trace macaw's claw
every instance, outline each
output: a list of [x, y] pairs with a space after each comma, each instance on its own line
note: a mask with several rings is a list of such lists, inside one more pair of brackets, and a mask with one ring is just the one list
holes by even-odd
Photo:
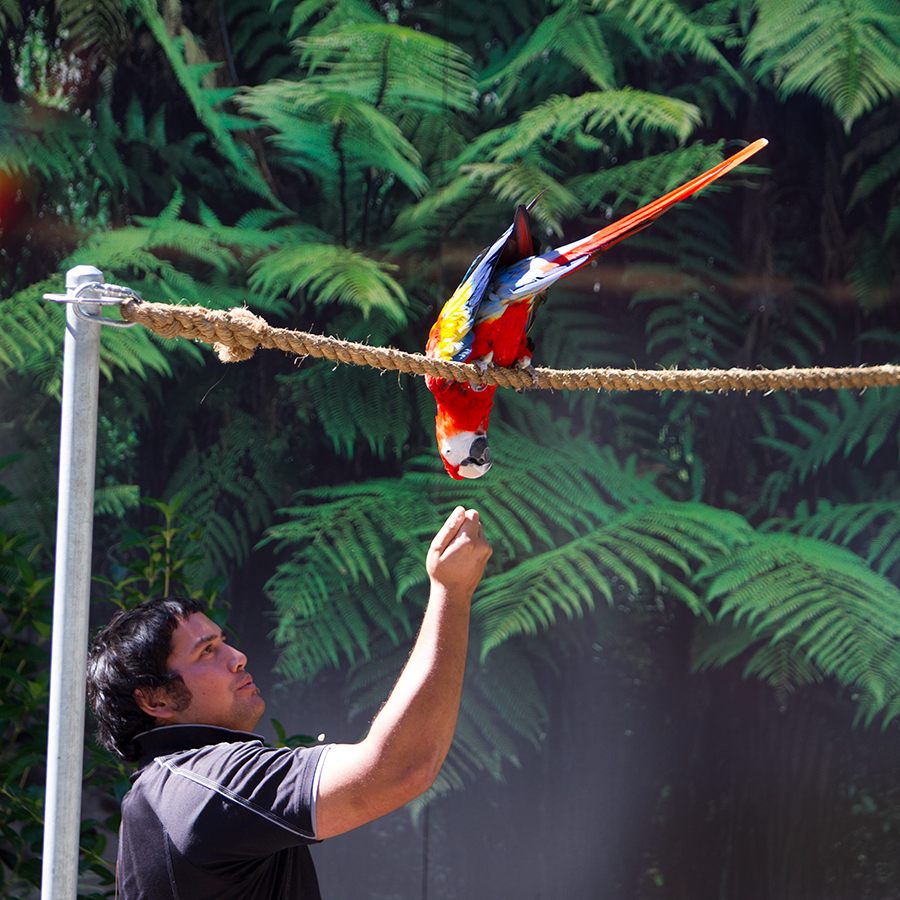
[[[488, 369], [492, 364], [493, 352], [486, 354], [486, 356], [468, 361], [479, 371], [480, 375], [484, 376]], [[476, 392], [480, 392], [488, 388], [485, 383], [478, 382], [478, 383], [470, 381], [469, 384], [472, 390]]]
[[531, 376], [532, 382], [531, 386], [527, 388], [526, 387], [518, 388], [516, 389], [517, 393], [523, 393], [527, 390], [533, 390], [539, 388], [539, 377], [536, 369], [534, 368], [530, 360], [519, 360], [516, 365], [518, 369], [527, 373]]

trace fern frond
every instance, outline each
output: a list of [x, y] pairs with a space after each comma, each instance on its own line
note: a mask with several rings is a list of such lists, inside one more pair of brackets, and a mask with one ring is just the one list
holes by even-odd
[[283, 442], [266, 433], [258, 420], [242, 412], [235, 412], [215, 443], [205, 449], [193, 448], [182, 457], [166, 488], [167, 497], [182, 497], [180, 515], [204, 524], [197, 548], [202, 561], [193, 567], [198, 583], [227, 571], [247, 558], [253, 542], [271, 522], [274, 509], [283, 500], [280, 457]]
[[388, 274], [396, 266], [377, 262], [361, 253], [333, 244], [299, 243], [273, 251], [252, 265], [248, 283], [251, 290], [268, 295], [286, 292], [290, 297], [304, 291], [316, 306], [321, 307], [331, 303], [339, 303], [354, 307], [367, 316], [376, 309], [400, 324], [405, 322], [408, 302], [404, 290], [397, 281]]
[[489, 67], [481, 74], [480, 87], [484, 92], [498, 86], [502, 101], [508, 99], [510, 94], [520, 86], [520, 80], [527, 69], [537, 64], [545, 65], [550, 54], [558, 54], [571, 63], [576, 70], [588, 75], [598, 88], [611, 91], [615, 86], [615, 73], [612, 56], [596, 16], [586, 15], [579, 4], [563, 4], [559, 9], [544, 17], [527, 34], [524, 44], [514, 46], [500, 63]]
[[111, 515], [117, 518], [121, 519], [128, 510], [138, 507], [140, 503], [139, 489], [138, 485], [106, 485], [95, 489], [94, 511], [96, 515]]
[[715, 45], [714, 41], [728, 38], [731, 34], [731, 27], [699, 22], [685, 12], [682, 6], [672, 0], [615, 0], [604, 2], [593, 0], [593, 6], [602, 8], [607, 14], [620, 12], [644, 34], [649, 35], [661, 42], [664, 52], [686, 51], [699, 61], [713, 64], [724, 70], [735, 82], [742, 83], [743, 79]]
[[55, 6], [62, 27], [68, 32], [71, 49], [75, 52], [82, 52], [90, 48], [96, 48], [108, 58], [114, 59], [120, 47], [125, 44], [126, 28], [121, 0], [99, 0], [87, 4], [81, 0], [56, 0]]
[[419, 167], [421, 156], [392, 119], [365, 100], [345, 91], [330, 90], [326, 84], [314, 84], [309, 80], [301, 82], [277, 81], [247, 89], [237, 100], [243, 109], [274, 130], [270, 139], [279, 149], [285, 162], [308, 171], [329, 182], [333, 182], [344, 165], [357, 170], [372, 166], [394, 174], [416, 194], [423, 194], [428, 182]]
[[350, 94], [378, 108], [400, 109], [407, 108], [424, 112], [440, 112], [448, 109], [465, 114], [474, 112], [471, 59], [456, 45], [424, 32], [395, 25], [379, 23], [347, 26], [328, 33], [313, 34], [295, 41], [295, 45], [301, 52], [301, 64], [309, 69], [305, 82], [319, 89]]
[[[665, 153], [623, 162], [598, 172], [577, 175], [567, 182], [567, 187], [590, 208], [604, 207], [611, 212], [626, 202], [641, 206], [657, 198], [717, 164], [723, 160], [722, 143], [708, 146], [698, 142], [688, 146], [680, 147]], [[614, 197], [612, 201], [608, 199], [610, 195]]]
[[498, 161], [508, 161], [520, 155], [524, 149], [541, 140], [561, 141], [577, 133], [591, 134], [614, 128], [619, 140], [630, 146], [639, 132], [670, 134], [683, 143], [700, 123], [699, 111], [693, 105], [669, 97], [629, 88], [587, 93], [574, 97], [557, 95], [524, 113], [514, 125], [506, 129], [508, 137], [493, 150], [493, 158]]
[[696, 628], [692, 642], [691, 671], [696, 672], [723, 667], [739, 657], [747, 656], [743, 672], [744, 677], [758, 676], [777, 691], [788, 693], [792, 692], [802, 685], [820, 682], [824, 678], [822, 671], [797, 652], [795, 639], [786, 638], [773, 643], [767, 634], [760, 635], [755, 629], [739, 626], [729, 616], [713, 622], [700, 622]]
[[759, 76], [771, 76], [783, 97], [798, 92], [810, 92], [832, 108], [848, 134], [854, 122], [889, 98], [900, 94], [900, 22], [892, 6], [875, 0], [860, 0], [851, 4], [835, 0], [761, 0], [757, 4], [757, 18], [748, 38], [744, 53], [745, 60], [755, 63]]
[[628, 510], [590, 533], [519, 562], [512, 570], [485, 578], [471, 612], [482, 633], [482, 656], [515, 634], [535, 634], [552, 626], [560, 614], [571, 619], [593, 609], [595, 593], [603, 596], [611, 606], [616, 602], [616, 585], [620, 583], [633, 593], [638, 593], [642, 582], [652, 584], [657, 590], [680, 583], [679, 598], [697, 614], [706, 614], [702, 600], [684, 583], [694, 566], [748, 540], [752, 529], [741, 517], [695, 504], [660, 504]]
[[764, 531], [780, 530], [829, 541], [857, 552], [879, 574], [886, 576], [900, 559], [900, 505], [893, 501], [875, 501], [853, 504], [831, 504], [821, 500], [815, 512], [802, 514], [799, 509], [791, 519], [772, 519], [762, 526]]
[[871, 570], [857, 555], [832, 544], [798, 536], [772, 534], [758, 539], [719, 558], [701, 569], [696, 579], [708, 582], [707, 599], [718, 606], [717, 619], [729, 617], [738, 625], [743, 619], [756, 637], [767, 635], [773, 645], [785, 639], [792, 641], [795, 654], [803, 653], [805, 662], [845, 685], [859, 687], [869, 695], [868, 708], [884, 710], [900, 691], [900, 676], [890, 662], [900, 641], [900, 592], [891, 582]]
[[797, 399], [796, 404], [805, 415], [782, 414], [778, 421], [790, 429], [790, 437], [759, 436], [756, 442], [777, 450], [786, 456], [788, 463], [786, 467], [769, 475], [760, 493], [760, 503], [772, 511], [788, 485], [799, 482], [829, 463], [839, 454], [847, 457], [856, 446], [865, 441], [865, 462], [886, 445], [898, 441], [898, 420], [900, 416], [900, 391], [895, 388], [881, 388], [858, 396], [848, 391], [839, 391], [830, 405], [817, 400]]
[[[498, 649], [487, 662], [479, 663], [472, 653], [466, 667], [466, 678], [451, 749], [432, 788], [409, 808], [415, 817], [431, 799], [465, 787], [478, 773], [484, 772], [495, 778], [501, 778], [504, 765], [519, 765], [518, 742], [523, 739], [536, 746], [540, 739], [542, 722], [546, 719], [547, 710], [535, 676], [535, 665], [541, 658], [534, 648], [510, 644]], [[368, 722], [384, 702], [409, 654], [411, 641], [405, 640], [398, 648], [381, 639], [373, 649], [371, 658], [359, 662], [350, 673], [348, 691], [352, 703], [350, 717]]]

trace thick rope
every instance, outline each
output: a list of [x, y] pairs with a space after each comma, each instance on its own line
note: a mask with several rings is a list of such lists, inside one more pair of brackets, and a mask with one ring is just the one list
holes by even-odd
[[609, 368], [570, 370], [536, 369], [537, 384], [528, 371], [493, 367], [482, 373], [473, 365], [428, 358], [420, 355], [274, 327], [246, 309], [211, 310], [198, 306], [176, 306], [129, 299], [120, 305], [123, 320], [140, 324], [164, 337], [197, 340], [212, 345], [224, 363], [249, 359], [258, 348], [277, 349], [303, 357], [309, 356], [407, 373], [521, 389], [552, 389], [722, 391], [861, 388], [900, 385], [900, 365], [846, 368], [790, 368], [774, 370], [712, 369], [647, 371]]

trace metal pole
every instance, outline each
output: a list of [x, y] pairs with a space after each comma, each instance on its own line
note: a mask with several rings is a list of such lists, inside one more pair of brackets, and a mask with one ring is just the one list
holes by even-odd
[[[78, 316], [73, 303], [67, 304], [64, 352], [56, 550], [52, 634], [48, 741], [41, 898], [45, 900], [75, 900], [77, 889], [83, 760], [85, 700], [85, 677], [89, 623], [89, 611], [101, 323]], [[73, 295], [80, 285], [103, 281], [103, 274], [92, 266], [79, 266], [67, 271], [66, 283], [67, 295]], [[89, 302], [97, 291], [85, 291], [82, 311], [99, 316], [100, 306]]]

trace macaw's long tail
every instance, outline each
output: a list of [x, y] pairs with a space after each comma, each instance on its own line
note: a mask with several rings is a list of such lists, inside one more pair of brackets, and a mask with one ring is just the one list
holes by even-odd
[[575, 271], [615, 244], [645, 228], [669, 208], [719, 178], [766, 146], [768, 141], [763, 138], [752, 143], [705, 173], [597, 232], [587, 237], [511, 267], [505, 271], [495, 289], [497, 296], [503, 300], [511, 300], [539, 293], [547, 289], [558, 279]]

